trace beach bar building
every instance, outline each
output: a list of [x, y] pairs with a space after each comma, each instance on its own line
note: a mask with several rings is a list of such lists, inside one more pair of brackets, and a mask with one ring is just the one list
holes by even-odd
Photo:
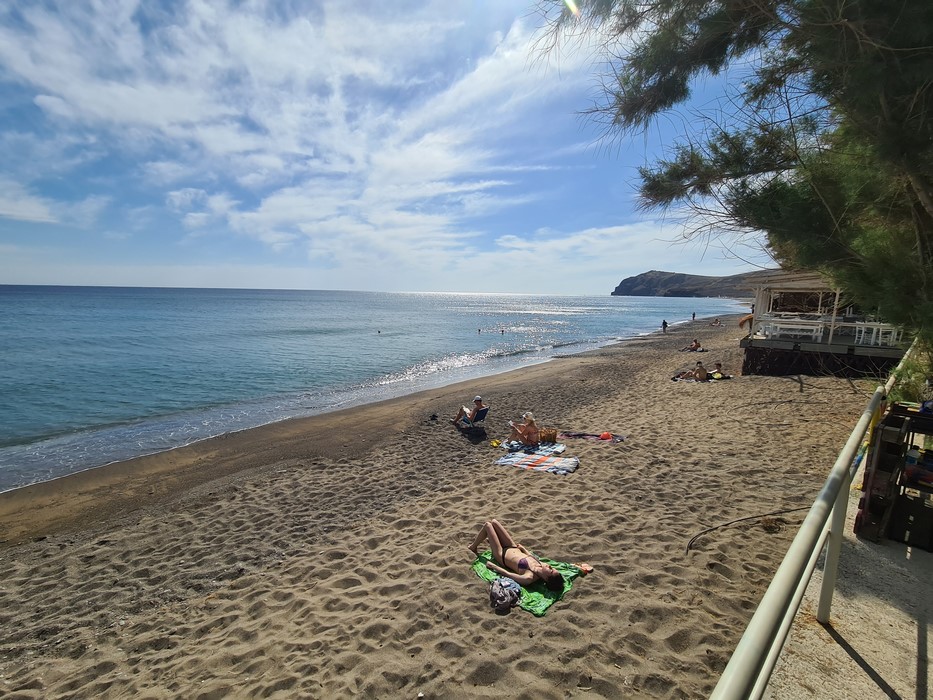
[[906, 351], [902, 328], [885, 322], [875, 314], [860, 311], [843, 292], [817, 272], [790, 272], [778, 270], [755, 278], [753, 312], [741, 322], [750, 332], [739, 343], [744, 349], [743, 374], [780, 376], [794, 374], [849, 376], [879, 375], [894, 368]]

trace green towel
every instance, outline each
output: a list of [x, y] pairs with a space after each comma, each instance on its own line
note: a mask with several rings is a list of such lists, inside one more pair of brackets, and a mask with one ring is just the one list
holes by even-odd
[[[574, 565], [545, 558], [538, 556], [539, 561], [548, 564], [560, 572], [564, 580], [564, 587], [562, 591], [558, 592], [548, 590], [543, 582], [539, 580], [529, 587], [522, 587], [522, 593], [519, 606], [537, 616], [543, 616], [551, 605], [562, 598], [565, 593], [571, 589], [573, 580], [582, 574], [581, 570]], [[474, 572], [485, 581], [490, 582], [498, 578], [499, 574], [487, 568], [485, 564], [493, 558], [490, 550], [478, 555], [471, 567]]]

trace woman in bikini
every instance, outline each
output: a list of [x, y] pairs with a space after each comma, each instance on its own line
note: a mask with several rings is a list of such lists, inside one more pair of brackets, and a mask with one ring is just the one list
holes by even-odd
[[549, 590], [559, 592], [563, 590], [564, 582], [560, 572], [536, 558], [523, 546], [515, 541], [508, 531], [496, 520], [485, 522], [469, 548], [474, 555], [478, 553], [478, 547], [483, 541], [488, 539], [492, 552], [493, 561], [487, 562], [486, 567], [502, 576], [506, 576], [523, 586], [527, 586], [538, 580], [543, 581]]
[[530, 411], [522, 414], [523, 423], [519, 424], [509, 421], [509, 425], [511, 428], [511, 433], [506, 441], [518, 441], [525, 445], [536, 445], [540, 442], [539, 433], [539, 429], [532, 413]]

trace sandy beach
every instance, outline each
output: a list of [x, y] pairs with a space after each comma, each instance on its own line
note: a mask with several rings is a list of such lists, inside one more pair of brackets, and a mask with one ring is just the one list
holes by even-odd
[[[711, 383], [671, 382], [671, 375], [701, 359], [738, 376], [742, 356], [736, 316], [720, 329], [698, 320], [657, 335], [499, 375], [341, 412], [271, 425], [0, 495], [0, 695], [15, 698], [427, 697], [599, 697], [692, 698], [707, 697], [876, 382], [806, 377], [742, 377]], [[540, 619], [518, 608], [503, 617], [491, 610], [486, 586], [471, 570], [467, 546], [484, 520], [496, 517], [528, 547], [555, 560], [588, 563], [594, 568]], [[495, 465], [504, 450], [460, 434], [447, 420], [477, 393], [489, 403], [488, 438], [506, 437], [506, 421], [532, 409], [541, 425], [562, 430], [625, 435], [623, 444], [566, 439], [567, 454], [581, 459], [577, 472], [563, 476]], [[677, 351], [695, 336], [710, 350], [701, 356]], [[689, 542], [706, 528], [779, 511], [713, 530]]]

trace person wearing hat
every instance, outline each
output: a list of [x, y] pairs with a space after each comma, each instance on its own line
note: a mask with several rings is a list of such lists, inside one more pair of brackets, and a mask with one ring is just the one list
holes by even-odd
[[529, 411], [522, 414], [523, 423], [519, 424], [509, 421], [509, 425], [511, 428], [511, 433], [506, 441], [518, 441], [525, 445], [536, 445], [540, 442], [539, 429], [532, 413]]
[[481, 396], [476, 396], [473, 400], [473, 407], [472, 409], [465, 406], [461, 406], [456, 416], [451, 422], [453, 425], [459, 425], [462, 420], [464, 425], [470, 425], [475, 419], [477, 413], [482, 409], [486, 407]]

